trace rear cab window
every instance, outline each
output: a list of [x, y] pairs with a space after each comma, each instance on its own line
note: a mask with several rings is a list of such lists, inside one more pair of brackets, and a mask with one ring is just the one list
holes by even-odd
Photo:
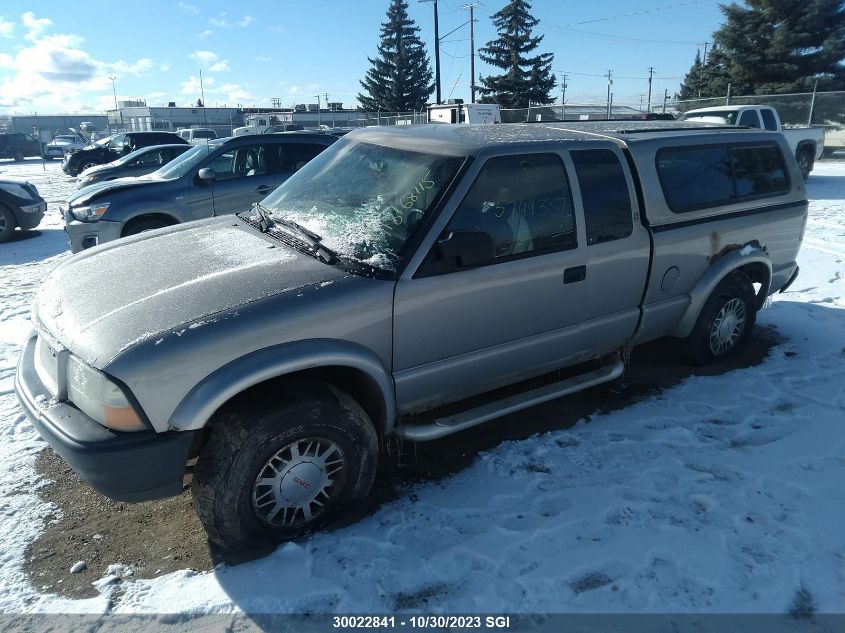
[[582, 200], [587, 241], [588, 246], [605, 242], [623, 239], [631, 235], [633, 231], [633, 213], [629, 188], [619, 157], [613, 151], [606, 149], [571, 150], [570, 155], [574, 165]]
[[774, 143], [666, 148], [657, 151], [657, 171], [667, 204], [673, 213], [683, 213], [748, 200], [779, 195], [789, 191], [790, 183], [780, 148]]

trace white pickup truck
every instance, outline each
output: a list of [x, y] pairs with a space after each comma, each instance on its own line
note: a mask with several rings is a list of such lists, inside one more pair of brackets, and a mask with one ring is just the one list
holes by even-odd
[[689, 110], [681, 115], [680, 120], [725, 124], [742, 127], [749, 127], [782, 132], [795, 156], [805, 181], [813, 168], [815, 160], [821, 158], [824, 150], [825, 131], [821, 127], [799, 127], [783, 128], [777, 110], [768, 106], [725, 106]]

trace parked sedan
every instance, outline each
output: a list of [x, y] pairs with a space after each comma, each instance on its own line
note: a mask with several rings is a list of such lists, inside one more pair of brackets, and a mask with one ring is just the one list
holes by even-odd
[[47, 204], [38, 192], [35, 186], [27, 181], [16, 179], [0, 179], [0, 244], [10, 239], [16, 227], [26, 230], [34, 228], [39, 224], [47, 209]]
[[175, 158], [191, 148], [191, 145], [183, 144], [169, 144], [142, 148], [107, 164], [91, 167], [82, 172], [78, 178], [78, 189], [96, 183], [121, 178], [142, 176], [157, 170]]

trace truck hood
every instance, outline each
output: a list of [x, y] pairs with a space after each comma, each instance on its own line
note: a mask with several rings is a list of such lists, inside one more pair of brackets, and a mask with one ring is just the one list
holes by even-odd
[[73, 206], [78, 206], [86, 204], [94, 199], [131, 189], [155, 184], [162, 181], [148, 177], [142, 178], [134, 178], [129, 177], [97, 183], [84, 187], [70, 196], [67, 200], [68, 205]]
[[37, 293], [33, 313], [36, 327], [56, 344], [63, 346], [95, 367], [102, 368], [122, 352], [164, 332], [185, 326], [216, 313], [310, 285], [336, 280], [348, 274], [275, 241], [271, 241], [230, 217], [179, 226], [104, 245], [71, 257], [51, 272]]

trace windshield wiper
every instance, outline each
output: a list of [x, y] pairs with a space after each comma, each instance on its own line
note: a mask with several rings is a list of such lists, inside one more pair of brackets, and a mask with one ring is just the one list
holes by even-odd
[[271, 210], [257, 202], [252, 204], [260, 219], [259, 228], [263, 233], [267, 233], [273, 226], [280, 225], [292, 233], [303, 242], [322, 260], [327, 264], [331, 264], [335, 262], [337, 258], [337, 254], [333, 251], [321, 243], [322, 239], [321, 237], [292, 220], [281, 217], [273, 217]]

